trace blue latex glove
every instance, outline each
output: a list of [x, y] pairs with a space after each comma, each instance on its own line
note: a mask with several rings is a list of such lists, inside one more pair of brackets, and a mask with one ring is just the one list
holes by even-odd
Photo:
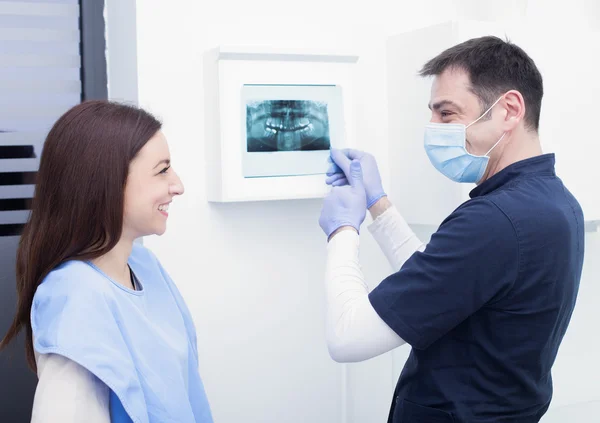
[[375, 158], [370, 154], [362, 151], [351, 149], [331, 149], [329, 161], [331, 165], [327, 171], [327, 175], [326, 184], [334, 186], [341, 186], [348, 185], [348, 181], [349, 167], [352, 160], [358, 160], [361, 165], [364, 177], [364, 184], [367, 197], [367, 208], [369, 208], [385, 195], [380, 176]]
[[346, 226], [351, 226], [358, 231], [366, 215], [366, 194], [363, 181], [363, 177], [361, 165], [358, 160], [354, 160], [348, 165], [350, 185], [333, 187], [330, 193], [325, 197], [324, 202], [319, 220], [319, 224], [329, 239], [332, 233], [341, 227]]

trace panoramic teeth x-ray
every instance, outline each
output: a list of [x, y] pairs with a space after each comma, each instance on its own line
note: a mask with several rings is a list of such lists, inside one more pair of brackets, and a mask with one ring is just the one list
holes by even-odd
[[285, 176], [295, 176], [325, 174], [327, 167], [327, 159], [331, 147], [339, 148], [344, 145], [344, 125], [341, 87], [333, 85], [243, 85], [242, 90], [242, 144], [243, 176], [247, 178]]
[[301, 151], [326, 150], [330, 148], [329, 129], [329, 122], [326, 102], [322, 102], [302, 100], [266, 100], [247, 103], [247, 114], [246, 118], [247, 132], [247, 152], [278, 151]]

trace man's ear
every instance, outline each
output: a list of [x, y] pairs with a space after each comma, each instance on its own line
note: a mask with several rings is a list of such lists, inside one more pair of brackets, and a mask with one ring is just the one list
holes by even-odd
[[504, 130], [508, 131], [512, 130], [518, 126], [524, 118], [526, 110], [525, 102], [521, 93], [516, 90], [509, 90], [504, 96], [501, 102], [507, 112], [504, 121]]

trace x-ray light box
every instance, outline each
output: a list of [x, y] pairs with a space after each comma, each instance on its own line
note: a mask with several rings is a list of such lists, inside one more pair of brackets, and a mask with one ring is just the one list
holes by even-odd
[[354, 65], [359, 57], [347, 54], [331, 54], [326, 52], [220, 47], [204, 54], [205, 130], [208, 201], [214, 202], [230, 202], [317, 198], [323, 197], [330, 188], [325, 183], [330, 148], [354, 147], [353, 113], [354, 103]]

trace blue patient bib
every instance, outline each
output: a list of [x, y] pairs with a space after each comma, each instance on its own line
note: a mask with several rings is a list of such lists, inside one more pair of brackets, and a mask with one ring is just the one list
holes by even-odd
[[48, 353], [60, 354], [83, 366], [111, 389], [111, 413], [116, 408], [112, 406], [113, 399], [118, 399], [117, 408], [125, 411], [133, 423], [213, 423], [212, 415], [199, 372], [195, 327], [184, 301], [170, 277], [153, 254], [141, 245], [135, 244], [128, 262], [139, 283], [139, 290], [131, 290], [113, 281], [90, 263], [74, 260], [65, 262], [48, 274], [35, 293], [31, 313], [31, 320], [34, 339], [34, 349], [41, 354]]

